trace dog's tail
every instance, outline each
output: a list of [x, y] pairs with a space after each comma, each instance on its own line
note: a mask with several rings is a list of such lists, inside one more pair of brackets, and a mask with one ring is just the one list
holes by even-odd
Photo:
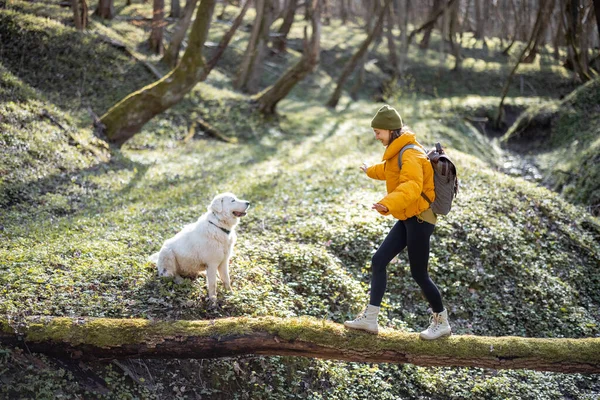
[[159, 253], [161, 252], [157, 252], [148, 257], [148, 261], [152, 262], [156, 264], [157, 263], [159, 258]]

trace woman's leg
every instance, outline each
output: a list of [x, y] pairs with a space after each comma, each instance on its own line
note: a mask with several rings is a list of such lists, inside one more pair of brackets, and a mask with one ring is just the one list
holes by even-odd
[[388, 234], [372, 258], [371, 268], [372, 272], [370, 298], [369, 304], [379, 307], [385, 292], [387, 284], [387, 266], [391, 260], [405, 248], [407, 243], [406, 238], [407, 238], [406, 229], [402, 221], [397, 221]]
[[434, 230], [435, 226], [426, 222], [419, 222], [415, 216], [404, 221], [406, 228], [408, 253], [411, 271], [412, 276], [421, 288], [434, 313], [439, 313], [443, 311], [443, 307], [441, 295], [437, 287], [430, 278], [428, 274], [428, 263], [430, 247], [430, 238]]

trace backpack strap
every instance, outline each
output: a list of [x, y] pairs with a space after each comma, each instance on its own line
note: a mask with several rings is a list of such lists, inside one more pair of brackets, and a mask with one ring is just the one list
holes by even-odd
[[[398, 161], [399, 168], [401, 171], [402, 167], [402, 158], [404, 151], [410, 149], [414, 149], [418, 150], [422, 152], [427, 156], [428, 156], [426, 151], [420, 146], [413, 144], [407, 144], [409, 145], [405, 145], [399, 152]], [[421, 195], [428, 203], [431, 206], [432, 202], [424, 192], [421, 192]]]
[[398, 160], [399, 169], [401, 170], [402, 168], [402, 157], [404, 152], [409, 149], [415, 149], [420, 151], [427, 155], [427, 154], [423, 149], [423, 148], [417, 145], [413, 144], [410, 144], [403, 146], [399, 153]]

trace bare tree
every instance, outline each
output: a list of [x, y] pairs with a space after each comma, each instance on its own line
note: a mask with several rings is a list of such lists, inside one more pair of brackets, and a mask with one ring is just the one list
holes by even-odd
[[401, 45], [399, 61], [399, 73], [402, 74], [408, 54], [408, 23], [411, 5], [411, 0], [400, 0], [400, 19], [401, 39], [400, 37]]
[[587, 64], [585, 65], [578, 48], [581, 32], [581, 16], [579, 4], [579, 0], [565, 0], [565, 22], [566, 30], [565, 35], [567, 43], [567, 52], [570, 66], [571, 66], [580, 80], [584, 82], [590, 80], [591, 78], [588, 72]]
[[537, 53], [538, 46], [543, 44], [547, 30], [550, 24], [550, 19], [552, 16], [554, 10], [555, 0], [548, 0], [545, 8], [542, 14], [542, 20], [540, 28], [528, 53], [524, 58], [522, 62], [525, 63], [531, 63], [535, 60]]
[[106, 135], [109, 141], [119, 146], [137, 133], [143, 125], [156, 115], [176, 104], [201, 80], [205, 79], [206, 75], [204, 70], [205, 64], [202, 52], [203, 46], [207, 36], [216, 0], [201, 0], [191, 32], [188, 45], [180, 63], [171, 72], [161, 79], [129, 95], [115, 105], [104, 114], [97, 123], [97, 127]]
[[240, 12], [232, 24], [229, 30], [223, 37], [218, 45], [216, 50], [209, 61], [206, 64], [205, 69], [205, 73], [207, 77], [210, 72], [215, 66], [229, 44], [235, 33], [243, 21], [243, 19], [251, 3], [251, 0], [246, 0]]
[[408, 38], [408, 43], [410, 44], [415, 35], [419, 33], [424, 30], [428, 29], [434, 26], [437, 21], [447, 8], [451, 6], [457, 0], [449, 0], [444, 6], [439, 8], [434, 14], [430, 16], [430, 18], [419, 27], [412, 31]]
[[311, 24], [312, 28], [310, 42], [308, 39], [307, 28], [304, 29], [304, 51], [300, 60], [283, 74], [274, 85], [267, 89], [259, 96], [257, 100], [259, 111], [267, 115], [274, 114], [278, 102], [285, 98], [296, 85], [299, 82], [315, 69], [319, 62], [321, 22], [321, 14], [320, 10], [321, 6], [319, 0], [313, 0]]
[[475, 36], [474, 34], [475, 39], [483, 41], [483, 46], [487, 48], [487, 43], [485, 39], [485, 33], [486, 35], [485, 27], [490, 22], [486, 20], [484, 12], [487, 8], [485, 4], [482, 3], [486, 0], [474, 0], [475, 10], [476, 27], [475, 32]]
[[284, 15], [282, 24], [279, 29], [276, 36], [273, 41], [273, 48], [278, 52], [282, 52], [286, 51], [287, 41], [287, 37], [291, 29], [292, 25], [294, 21], [294, 17], [296, 12], [298, 0], [289, 0], [287, 7]]
[[77, 30], [85, 30], [87, 26], [88, 22], [88, 8], [86, 0], [71, 0], [71, 4], [74, 16], [74, 20], [75, 26]]
[[352, 72], [355, 68], [359, 60], [366, 52], [369, 46], [375, 37], [377, 35], [381, 32], [383, 19], [392, 0], [385, 0], [385, 3], [380, 12], [375, 23], [375, 27], [363, 42], [359, 48], [346, 65], [341, 74], [336, 85], [336, 87], [332, 95], [326, 104], [329, 108], [335, 108], [340, 99], [343, 87]]
[[164, 0], [153, 0], [153, 17], [151, 27], [151, 32], [149, 40], [149, 45], [151, 50], [156, 54], [162, 54], [164, 49], [163, 46], [163, 29], [165, 24], [164, 15]]
[[98, 6], [94, 13], [94, 14], [103, 19], [110, 19], [114, 18], [115, 13], [113, 0], [99, 0]]
[[389, 59], [390, 66], [392, 70], [392, 79], [399, 77], [399, 65], [397, 52], [395, 40], [393, 33], [394, 21], [394, 14], [390, 6], [390, 11], [387, 15], [386, 39], [387, 39]]
[[[428, 48], [431, 35], [435, 22], [427, 26], [424, 30], [424, 34], [419, 46], [422, 50]], [[441, 9], [442, 4], [442, 0], [434, 0], [434, 1], [429, 13], [428, 19], [432, 19], [435, 14]]]
[[[455, 64], [452, 71], [459, 71], [461, 66], [462, 33], [459, 18], [460, 0], [456, 0], [451, 7], [449, 19], [449, 39], [452, 52], [455, 58]], [[457, 34], [458, 35], [459, 43], [456, 42]]]
[[593, 0], [595, 12], [597, 28], [597, 30], [599, 37], [598, 39], [600, 40], [600, 0]]
[[258, 92], [263, 66], [263, 61], [266, 54], [266, 46], [269, 40], [269, 32], [273, 14], [272, 0], [256, 0], [256, 17], [246, 51], [244, 55], [235, 85], [236, 88], [248, 93], [254, 93]]
[[497, 116], [495, 124], [498, 128], [501, 124], [504, 113], [503, 104], [509, 89], [512, 78], [517, 70], [525, 55], [532, 45], [534, 40], [538, 33], [539, 29], [541, 29], [541, 25], [544, 6], [543, 2], [541, 2], [538, 9], [534, 26], [530, 35], [529, 41], [525, 47], [522, 51], [515, 65], [511, 71], [504, 85], [498, 110]]
[[198, 0], [188, 0], [183, 11], [183, 18], [180, 19], [175, 26], [169, 45], [166, 50], [162, 59], [163, 62], [172, 68], [174, 68], [179, 58], [179, 54], [183, 40], [191, 22], [192, 16], [197, 4]]
[[181, 18], [182, 14], [182, 8], [181, 10], [180, 0], [171, 0], [171, 6], [170, 17], [175, 18]]

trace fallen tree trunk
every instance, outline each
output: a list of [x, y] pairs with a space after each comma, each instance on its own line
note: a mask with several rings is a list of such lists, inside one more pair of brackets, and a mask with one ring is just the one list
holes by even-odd
[[377, 336], [362, 332], [345, 330], [340, 324], [308, 317], [282, 319], [273, 317], [248, 318], [244, 317], [194, 321], [153, 321], [138, 319], [73, 318], [51, 317], [31, 317], [21, 321], [0, 320], [0, 344], [27, 347], [29, 351], [44, 353], [52, 356], [102, 360], [126, 358], [216, 358], [250, 354], [313, 357], [357, 362], [406, 363], [424, 366], [478, 367], [496, 369], [525, 369], [571, 373], [600, 373], [600, 338], [570, 339], [551, 339], [512, 337], [454, 336], [434, 341], [419, 340], [418, 334], [385, 329]]

